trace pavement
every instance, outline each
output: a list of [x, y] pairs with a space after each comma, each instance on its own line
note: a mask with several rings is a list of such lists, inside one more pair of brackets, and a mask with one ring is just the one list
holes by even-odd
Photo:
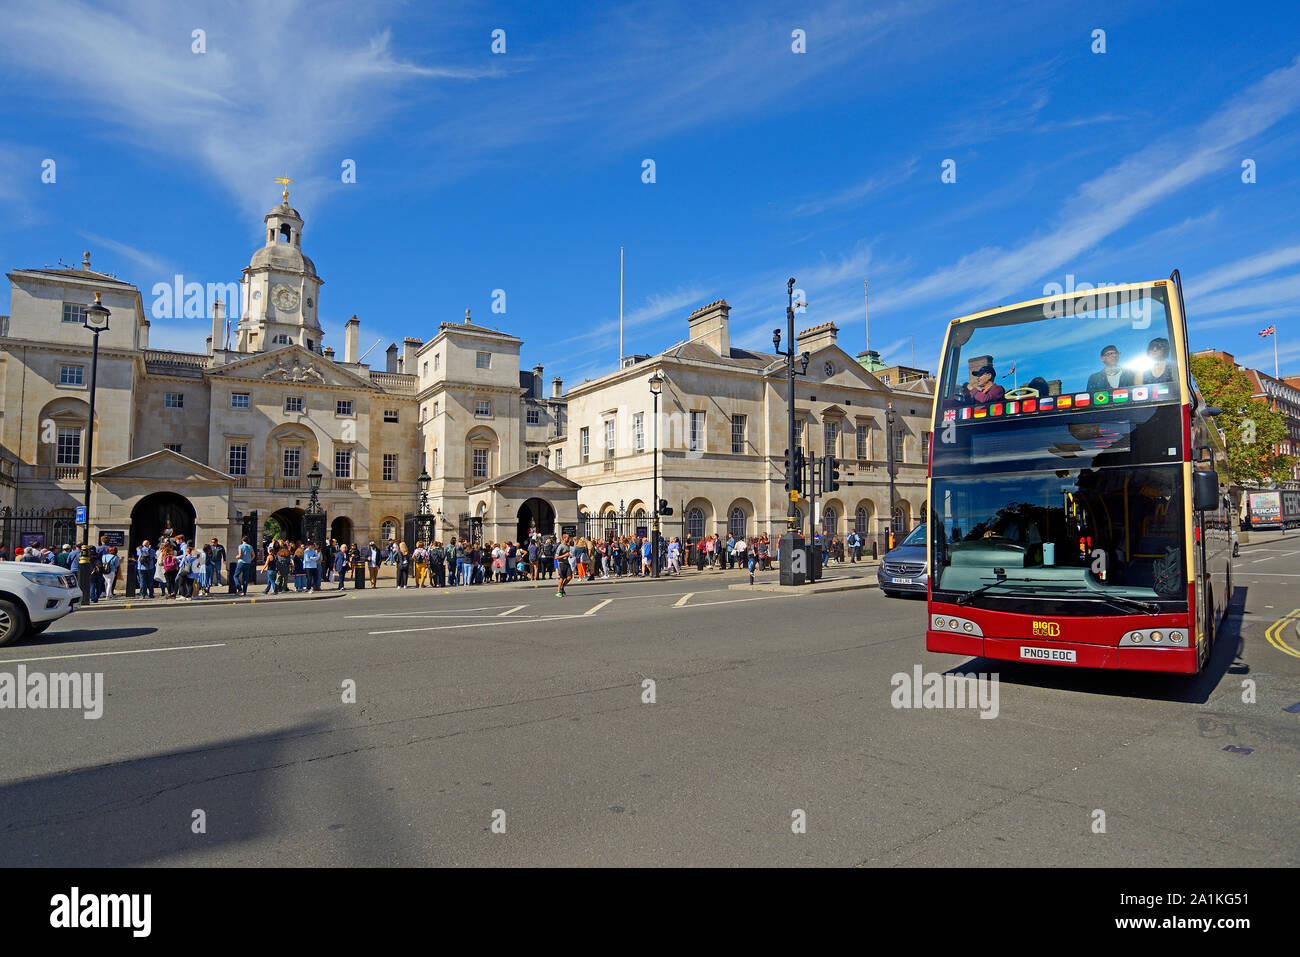
[[[360, 866], [383, 865], [522, 866], [1295, 866], [1300, 863], [1300, 638], [1295, 637], [1300, 544], [1263, 543], [1237, 561], [1233, 607], [1206, 672], [1189, 678], [968, 659], [924, 651], [925, 603], [868, 590], [796, 595], [732, 590], [742, 572], [576, 586], [562, 599], [529, 584], [445, 590], [345, 592], [346, 600], [204, 605], [203, 615], [143, 614], [123, 608], [73, 614], [36, 639], [0, 649], [0, 671], [102, 674], [101, 717], [74, 708], [1, 711], [0, 866]], [[897, 688], [914, 672], [998, 674], [996, 708], [901, 708]]]

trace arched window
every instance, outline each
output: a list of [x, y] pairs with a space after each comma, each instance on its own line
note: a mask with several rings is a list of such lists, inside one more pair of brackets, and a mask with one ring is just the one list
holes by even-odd
[[743, 509], [737, 506], [732, 509], [729, 518], [728, 531], [730, 536], [737, 538], [743, 538], [746, 533], [747, 517]]
[[854, 528], [859, 536], [866, 536], [869, 531], [869, 516], [866, 507], [858, 507], [855, 513], [855, 521]]
[[386, 541], [396, 541], [397, 522], [393, 519], [385, 519], [381, 525], [381, 540]]
[[687, 519], [687, 534], [694, 540], [698, 540], [704, 536], [704, 511], [697, 507], [692, 509], [688, 512]]
[[837, 515], [835, 509], [827, 507], [822, 510], [822, 532], [826, 535], [834, 535], [837, 531]]

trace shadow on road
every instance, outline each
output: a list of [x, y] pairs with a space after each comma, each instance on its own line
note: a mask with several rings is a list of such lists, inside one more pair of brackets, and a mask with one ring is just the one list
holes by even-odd
[[5, 650], [20, 648], [35, 648], [56, 647], [66, 644], [105, 641], [146, 636], [156, 633], [158, 629], [151, 627], [126, 627], [122, 628], [82, 628], [33, 636], [5, 646]]
[[[0, 805], [6, 809], [0, 832], [0, 866], [116, 867], [149, 864], [238, 863], [241, 844], [253, 844], [244, 863], [259, 863], [272, 857], [297, 864], [323, 863], [358, 866], [382, 862], [394, 865], [422, 863], [407, 824], [394, 820], [402, 816], [377, 770], [374, 741], [323, 717], [258, 735], [211, 742], [197, 747], [0, 785]], [[205, 831], [195, 833], [196, 811], [201, 811]]]
[[1205, 704], [1227, 674], [1238, 675], [1248, 673], [1249, 667], [1242, 657], [1244, 640], [1240, 630], [1246, 601], [1247, 587], [1237, 586], [1218, 631], [1211, 655], [1199, 675], [1171, 675], [1162, 673], [1063, 667], [979, 658], [974, 658], [949, 670], [950, 674], [973, 672], [997, 673], [1001, 682], [1092, 694], [1199, 704]]

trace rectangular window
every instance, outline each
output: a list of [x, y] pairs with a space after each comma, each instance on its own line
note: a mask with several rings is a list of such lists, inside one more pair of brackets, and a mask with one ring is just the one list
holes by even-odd
[[636, 452], [643, 452], [645, 448], [644, 431], [644, 413], [636, 413], [633, 418], [633, 435], [634, 447]]
[[165, 395], [165, 400], [164, 404], [165, 408], [174, 408], [178, 409], [183, 408], [183, 394], [175, 392], [167, 392]]
[[480, 352], [482, 351], [476, 353], [476, 369], [491, 369], [491, 352]]
[[248, 454], [249, 446], [246, 444], [230, 445], [228, 452], [228, 473], [234, 476], [246, 476], [248, 472]]
[[528, 461], [530, 465], [536, 465], [540, 463], [540, 452], [530, 452], [528, 455]]
[[857, 458], [861, 460], [868, 460], [870, 457], [870, 430], [868, 426], [860, 423], [856, 433], [856, 446]]
[[86, 305], [71, 303], [63, 303], [62, 316], [62, 322], [67, 323], [76, 323], [80, 324], [84, 323], [86, 314]]
[[704, 411], [691, 411], [689, 422], [689, 441], [688, 450], [693, 451], [703, 451], [704, 441]]
[[285, 411], [289, 413], [299, 413], [303, 412], [303, 396], [287, 396], [285, 399]]
[[440, 358], [439, 354], [435, 354], [433, 358], [433, 363], [434, 371], [438, 371], [440, 368]]
[[60, 385], [77, 385], [79, 386], [84, 384], [84, 367], [80, 365], [60, 365]]
[[427, 376], [429, 373], [429, 364], [426, 360], [423, 364], [423, 375]]
[[429, 472], [432, 477], [437, 475], [438, 465], [438, 449], [434, 448], [430, 454], [430, 465]]
[[399, 410], [395, 409], [384, 409], [383, 420], [387, 423], [397, 423], [399, 420]]
[[336, 416], [353, 416], [353, 400], [336, 400]]
[[335, 449], [334, 474], [336, 478], [347, 479], [351, 479], [352, 449]]
[[440, 402], [434, 402], [432, 410], [432, 417], [435, 418], [439, 415]]
[[557, 470], [563, 468], [563, 450], [557, 448], [555, 452], [555, 466]]
[[384, 453], [382, 467], [382, 480], [388, 482], [397, 481], [397, 453]]
[[731, 445], [733, 454], [744, 454], [746, 449], [746, 416], [742, 415], [733, 415], [731, 421]]
[[540, 410], [536, 408], [528, 408], [526, 414], [526, 420], [528, 425], [540, 425]]
[[182, 444], [178, 443], [165, 443], [164, 448], [175, 453], [180, 454], [182, 453]]
[[488, 478], [488, 462], [489, 450], [484, 448], [476, 448], [472, 450], [472, 474], [473, 478]]
[[928, 463], [931, 437], [931, 432], [926, 431], [921, 433], [921, 460], [923, 464]]
[[283, 477], [288, 478], [295, 478], [300, 477], [301, 471], [301, 455], [302, 453], [300, 448], [285, 448], [283, 451]]
[[830, 456], [836, 456], [838, 452], [838, 441], [840, 425], [838, 421], [829, 420], [824, 422], [824, 454]]
[[492, 413], [492, 409], [490, 400], [476, 400], [475, 407], [475, 413], [476, 417], [490, 417]]
[[236, 392], [231, 394], [231, 402], [230, 404], [232, 409], [248, 409], [250, 406], [250, 393], [240, 393]]
[[894, 456], [893, 461], [900, 464], [904, 459], [904, 433], [900, 430], [894, 431]]
[[584, 464], [589, 462], [589, 429], [585, 427], [580, 430], [580, 462]]
[[57, 434], [56, 465], [76, 466], [80, 464], [81, 429], [77, 428], [59, 428]]
[[616, 449], [616, 424], [615, 419], [611, 418], [604, 421], [605, 455], [606, 460], [614, 458]]
[[794, 443], [797, 448], [803, 448], [804, 420], [796, 418], [795, 422], [794, 437]]

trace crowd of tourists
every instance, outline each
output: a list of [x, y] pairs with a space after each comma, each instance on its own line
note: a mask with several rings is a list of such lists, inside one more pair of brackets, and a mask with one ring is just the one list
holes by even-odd
[[[743, 536], [661, 537], [657, 557], [647, 536], [625, 536], [602, 539], [565, 534], [558, 537], [533, 533], [526, 541], [476, 542], [454, 538], [449, 541], [346, 544], [333, 539], [320, 543], [270, 538], [258, 549], [244, 536], [232, 555], [231, 590], [245, 596], [260, 572], [265, 577], [264, 595], [319, 591], [327, 585], [343, 590], [350, 576], [360, 574], [375, 588], [383, 566], [393, 566], [397, 588], [435, 588], [556, 579], [558, 597], [569, 582], [653, 575], [656, 563], [661, 574], [675, 575], [691, 564], [698, 570], [744, 569], [768, 572], [779, 559], [779, 546], [764, 535], [748, 540]], [[140, 597], [186, 601], [211, 596], [213, 587], [222, 586], [227, 553], [216, 537], [203, 545], [166, 530], [155, 544], [145, 539], [133, 552], [137, 593]], [[106, 536], [89, 552], [91, 579], [89, 602], [117, 598], [127, 570], [117, 547]], [[14, 548], [13, 561], [53, 563], [77, 572], [83, 547], [65, 544], [59, 552], [43, 547]], [[822, 548], [825, 563], [860, 560], [863, 539], [852, 531], [847, 539], [815, 537], [813, 544]], [[10, 558], [0, 547], [0, 561]]]

